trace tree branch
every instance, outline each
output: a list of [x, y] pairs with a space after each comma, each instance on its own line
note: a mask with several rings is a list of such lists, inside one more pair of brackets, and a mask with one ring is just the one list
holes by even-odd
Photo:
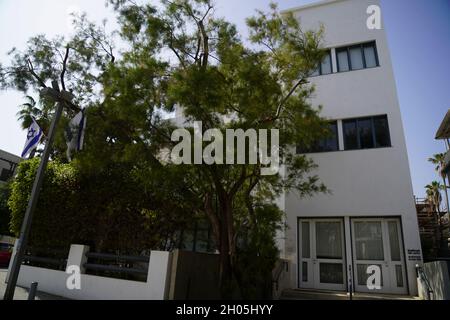
[[40, 78], [34, 70], [33, 64], [32, 63], [30, 59], [27, 59], [28, 66], [28, 70], [35, 78], [39, 83], [42, 86], [40, 87], [46, 88], [45, 82]]
[[66, 52], [63, 61], [63, 68], [60, 77], [62, 89], [65, 91], [66, 90], [64, 78], [66, 72], [67, 62], [69, 55], [70, 48], [68, 45], [66, 48]]

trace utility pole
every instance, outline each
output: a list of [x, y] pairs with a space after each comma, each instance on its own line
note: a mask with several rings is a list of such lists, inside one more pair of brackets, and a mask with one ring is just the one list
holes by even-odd
[[71, 100], [73, 96], [67, 91], [60, 92], [57, 81], [52, 81], [52, 88], [46, 88], [42, 90], [42, 94], [50, 96], [52, 98], [56, 101], [57, 105], [56, 111], [49, 130], [48, 138], [40, 163], [34, 182], [29, 202], [25, 214], [18, 241], [16, 243], [16, 253], [13, 259], [6, 290], [4, 296], [4, 300], [13, 300], [15, 289], [23, 258], [26, 249], [32, 221], [32, 219], [38, 200], [40, 191], [45, 173], [56, 131], [57, 125], [61, 117], [65, 101], [66, 102]]

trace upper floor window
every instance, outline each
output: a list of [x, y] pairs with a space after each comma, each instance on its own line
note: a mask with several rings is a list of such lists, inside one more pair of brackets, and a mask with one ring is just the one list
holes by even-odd
[[383, 114], [383, 116], [370, 117], [364, 118], [345, 120], [343, 122], [344, 148], [346, 150], [366, 149], [373, 148], [390, 147], [391, 145], [390, 135], [387, 116]]
[[369, 68], [379, 66], [378, 56], [375, 42], [371, 42], [336, 49], [336, 55], [338, 71], [339, 72]]
[[327, 51], [324, 58], [321, 63], [317, 68], [311, 75], [312, 76], [324, 75], [333, 73], [332, 72], [332, 65], [331, 50], [327, 50]]
[[333, 121], [329, 123], [329, 128], [330, 134], [329, 136], [314, 143], [310, 147], [297, 146], [297, 154], [311, 153], [326, 152], [337, 151], [339, 150], [338, 133], [337, 121]]
[[13, 171], [8, 169], [2, 169], [0, 175], [0, 181], [5, 181], [5, 182], [9, 180], [13, 175]]

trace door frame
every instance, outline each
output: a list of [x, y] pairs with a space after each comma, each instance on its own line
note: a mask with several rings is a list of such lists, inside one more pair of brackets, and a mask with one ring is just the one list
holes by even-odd
[[[297, 271], [297, 287], [300, 289], [308, 289], [327, 290], [343, 292], [348, 291], [348, 281], [347, 258], [346, 231], [347, 232], [345, 225], [345, 218], [341, 216], [337, 217], [297, 217], [297, 264], [298, 262]], [[343, 277], [343, 281], [342, 288], [336, 288], [340, 285], [335, 285], [331, 284], [322, 288], [319, 288], [316, 286], [317, 282], [313, 277], [312, 283], [306, 287], [301, 285], [303, 281], [302, 280], [302, 275], [301, 268], [303, 261], [301, 247], [301, 242], [300, 242], [302, 233], [301, 229], [301, 225], [302, 221], [313, 222], [339, 221], [341, 223], [342, 237], [342, 257]], [[312, 237], [316, 237], [315, 230], [315, 223], [313, 228], [310, 224], [310, 260], [314, 260], [312, 254], [312, 247], [315, 242], [311, 241]], [[315, 268], [313, 264], [311, 269], [310, 267], [307, 272], [315, 272], [316, 266]], [[329, 261], [326, 259], [320, 259], [322, 260]], [[315, 232], [311, 232], [312, 229]]]
[[[360, 216], [356, 217], [349, 217], [350, 223], [351, 258], [353, 291], [358, 292], [369, 293], [404, 294], [409, 294], [409, 289], [407, 263], [405, 252], [403, 228], [401, 216]], [[356, 266], [357, 262], [355, 249], [356, 243], [354, 236], [355, 236], [354, 223], [356, 221], [380, 221], [382, 229], [382, 236], [384, 256], [384, 261], [381, 263], [382, 267], [383, 285], [381, 290], [375, 290], [363, 289], [358, 285], [357, 270]], [[401, 263], [402, 268], [403, 284], [403, 289], [398, 289], [393, 284], [395, 279], [391, 279], [395, 271], [392, 266], [397, 262], [392, 261], [388, 225], [389, 220], [397, 222], [398, 230], [400, 255], [401, 261], [396, 263]], [[366, 262], [376, 264], [376, 262], [363, 260], [362, 263]], [[383, 265], [387, 260], [388, 266]]]

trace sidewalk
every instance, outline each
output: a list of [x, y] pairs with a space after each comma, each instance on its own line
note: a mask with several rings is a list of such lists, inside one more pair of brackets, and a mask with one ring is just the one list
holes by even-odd
[[[0, 268], [0, 300], [3, 300], [4, 293], [6, 289], [7, 284], [5, 282], [6, 277], [7, 273], [7, 269]], [[39, 291], [39, 286], [36, 295], [35, 300], [68, 300], [68, 299], [61, 297], [52, 295], [45, 293]], [[14, 298], [14, 300], [27, 300], [28, 296], [28, 289], [20, 287], [16, 287]]]

